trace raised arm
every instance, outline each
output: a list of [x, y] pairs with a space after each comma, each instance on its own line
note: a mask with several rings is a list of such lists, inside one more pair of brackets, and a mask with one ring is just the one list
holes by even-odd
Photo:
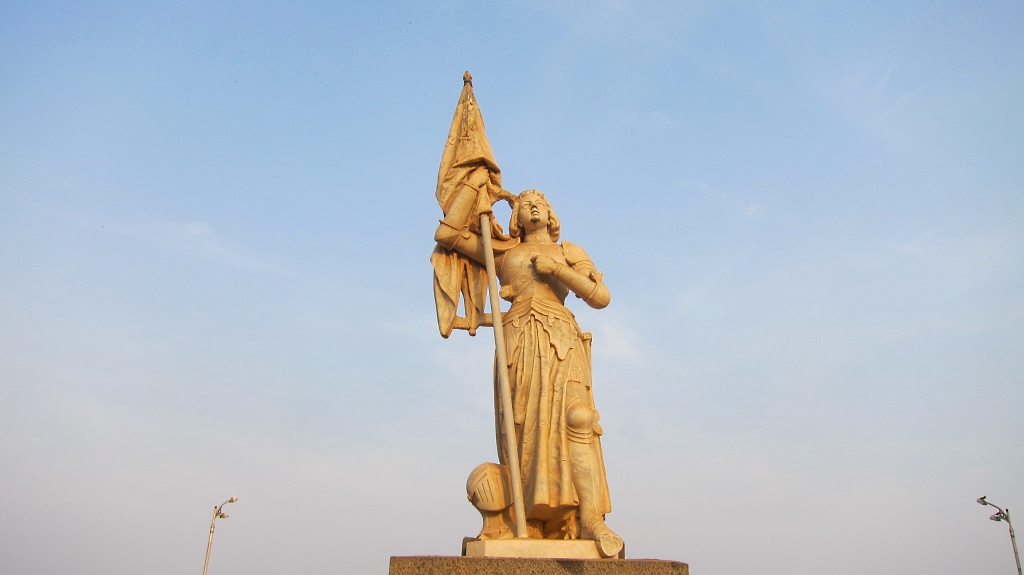
[[[481, 207], [479, 198], [480, 194], [480, 187], [487, 184], [488, 172], [482, 167], [473, 172], [467, 182], [465, 182], [448, 208], [444, 218], [437, 227], [434, 238], [437, 243], [446, 248], [463, 254], [481, 264], [485, 264], [485, 256], [482, 242], [478, 234], [470, 229], [478, 229], [478, 222], [471, 222], [474, 217], [479, 217]], [[489, 212], [490, 207], [483, 204]]]
[[[501, 188], [495, 193], [493, 186], [488, 187], [489, 174], [486, 168], [481, 167], [474, 171], [467, 180], [461, 183], [460, 187], [435, 232], [435, 241], [444, 248], [456, 251], [482, 265], [486, 265], [483, 242], [480, 236], [480, 215], [485, 214], [493, 214], [492, 203], [498, 200], [505, 200], [511, 205], [516, 197]], [[490, 229], [495, 260], [499, 271], [504, 253], [519, 244], [519, 239], [506, 236], [500, 225], [491, 218]]]

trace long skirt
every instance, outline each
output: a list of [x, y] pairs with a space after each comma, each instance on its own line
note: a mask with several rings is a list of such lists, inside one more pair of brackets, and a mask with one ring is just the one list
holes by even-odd
[[[576, 402], [582, 401], [587, 408], [594, 409], [590, 355], [590, 334], [581, 332], [572, 313], [559, 303], [539, 298], [517, 300], [503, 318], [509, 378], [527, 519], [543, 521], [557, 520], [575, 511], [579, 501], [572, 479], [565, 419], [566, 411]], [[600, 441], [600, 426], [595, 423], [594, 448], [600, 482], [598, 509], [603, 513], [610, 512], [611, 508]], [[507, 459], [501, 425], [497, 378], [495, 373], [496, 424], [499, 459], [504, 465]]]

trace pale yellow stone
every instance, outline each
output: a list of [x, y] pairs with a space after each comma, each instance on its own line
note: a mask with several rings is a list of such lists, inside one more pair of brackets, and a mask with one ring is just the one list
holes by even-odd
[[508, 540], [489, 540], [471, 541], [466, 544], [466, 557], [511, 557], [534, 558], [577, 559], [602, 559], [593, 540], [560, 540], [538, 539], [512, 539]]
[[[437, 245], [431, 257], [439, 331], [447, 338], [454, 329], [467, 329], [472, 336], [479, 326], [492, 323], [485, 309], [489, 265], [501, 285], [499, 296], [512, 304], [498, 325], [496, 363], [499, 369], [494, 374], [498, 457], [500, 464], [483, 464], [473, 471], [467, 484], [467, 497], [482, 514], [485, 523], [479, 535], [481, 549], [504, 549], [507, 557], [553, 557], [549, 555], [522, 555], [536, 549], [595, 549], [599, 557], [617, 557], [624, 543], [605, 523], [605, 514], [612, 511], [601, 446], [602, 429], [595, 406], [591, 373], [591, 334], [582, 331], [564, 301], [570, 293], [597, 310], [609, 305], [611, 296], [590, 256], [579, 246], [560, 239], [561, 224], [544, 193], [531, 189], [515, 195], [501, 188], [501, 174], [484, 131], [483, 120], [467, 73], [441, 163], [436, 194], [444, 215], [434, 235]], [[505, 199], [512, 207], [508, 236], [490, 215], [493, 203]], [[502, 404], [511, 409], [514, 423], [503, 420]], [[460, 300], [464, 302], [466, 317], [457, 317]], [[517, 533], [537, 543], [520, 540], [510, 541]], [[518, 515], [526, 517], [526, 526], [515, 524]]]

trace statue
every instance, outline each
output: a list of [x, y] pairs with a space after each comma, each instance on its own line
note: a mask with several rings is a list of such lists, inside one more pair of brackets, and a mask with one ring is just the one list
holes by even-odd
[[[597, 310], [609, 305], [610, 294], [593, 262], [581, 247], [560, 239], [560, 222], [545, 194], [533, 189], [514, 195], [501, 188], [501, 174], [491, 151], [467, 71], [463, 89], [442, 158], [436, 194], [445, 216], [434, 233], [437, 245], [431, 257], [439, 330], [447, 338], [453, 329], [464, 329], [474, 336], [478, 327], [500, 323], [496, 329], [495, 398], [499, 464], [484, 463], [473, 471], [467, 483], [468, 498], [485, 519], [479, 539], [504, 539], [593, 540], [602, 558], [619, 556], [624, 542], [605, 524], [605, 514], [611, 510], [600, 439], [602, 431], [594, 403], [591, 372], [591, 334], [582, 332], [564, 302], [570, 292]], [[493, 219], [492, 205], [502, 199], [513, 207], [508, 234]], [[508, 312], [500, 312], [496, 295], [512, 304]], [[485, 293], [490, 282], [491, 314], [485, 313]], [[464, 300], [465, 317], [457, 316], [460, 300]], [[497, 278], [502, 286], [494, 295]]]

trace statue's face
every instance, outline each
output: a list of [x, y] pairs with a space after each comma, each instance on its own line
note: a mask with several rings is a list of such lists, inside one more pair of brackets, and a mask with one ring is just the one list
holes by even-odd
[[549, 222], [549, 208], [545, 200], [535, 196], [528, 196], [520, 201], [518, 217], [520, 223], [528, 234], [541, 229], [547, 229]]

